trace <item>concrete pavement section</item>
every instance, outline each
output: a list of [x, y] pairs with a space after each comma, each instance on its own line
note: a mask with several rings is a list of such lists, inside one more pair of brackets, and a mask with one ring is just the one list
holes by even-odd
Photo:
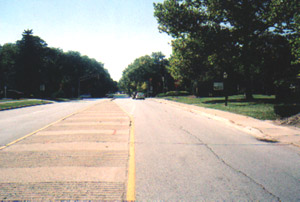
[[42, 201], [65, 200], [71, 201], [78, 200], [126, 200], [126, 194], [128, 171], [129, 147], [130, 119], [124, 111], [113, 102], [108, 100], [99, 103], [54, 124], [18, 142], [0, 150], [0, 201], [24, 200], [29, 201]]
[[300, 147], [300, 129], [292, 127], [280, 126], [274, 124], [268, 121], [264, 121], [241, 115], [219, 110], [206, 108], [177, 102], [161, 99], [152, 99], [155, 101], [166, 104], [170, 104], [174, 106], [179, 107], [188, 111], [202, 115], [215, 120], [221, 121], [234, 127], [244, 131], [254, 136], [259, 140], [271, 142], [280, 142], [286, 144], [291, 144]]

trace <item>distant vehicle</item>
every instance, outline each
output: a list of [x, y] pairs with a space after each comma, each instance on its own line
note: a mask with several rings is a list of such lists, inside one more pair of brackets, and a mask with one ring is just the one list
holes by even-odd
[[135, 99], [145, 99], [145, 94], [141, 92], [138, 92], [135, 97]]

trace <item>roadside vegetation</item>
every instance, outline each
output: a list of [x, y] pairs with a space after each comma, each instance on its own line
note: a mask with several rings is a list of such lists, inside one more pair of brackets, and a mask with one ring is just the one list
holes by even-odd
[[253, 100], [255, 94], [275, 95], [278, 102], [287, 102], [291, 99], [300, 99], [300, 40], [299, 36], [300, 22], [300, 5], [298, 0], [283, 1], [275, 0], [250, 1], [232, 0], [223, 1], [215, 0], [208, 1], [202, 0], [166, 0], [161, 3], [154, 3], [154, 15], [157, 19], [159, 31], [172, 37], [172, 54], [168, 59], [159, 53], [155, 53], [138, 58], [123, 71], [123, 75], [119, 83], [120, 90], [130, 94], [135, 91], [142, 91], [148, 96], [155, 96], [170, 91], [186, 91], [198, 97], [223, 96], [225, 93], [229, 95], [245, 94], [245, 98], [249, 101]]
[[22, 35], [22, 38], [14, 43], [7, 43], [3, 45], [0, 44], [0, 98], [45, 98], [49, 99], [62, 98], [76, 98], [84, 94], [93, 97], [102, 97], [109, 92], [113, 92], [117, 91], [117, 82], [113, 81], [109, 74], [108, 70], [104, 68], [104, 64], [86, 56], [81, 55], [79, 52], [73, 51], [64, 52], [63, 50], [57, 48], [49, 47], [45, 41], [38, 36], [33, 35], [33, 30], [25, 30]]
[[0, 102], [0, 110], [14, 109], [17, 108], [32, 106], [39, 105], [48, 104], [52, 103], [51, 101], [39, 100], [3, 100], [1, 101]]
[[194, 96], [169, 96], [161, 97], [165, 99], [183, 103], [190, 104], [202, 107], [217, 109], [231, 112], [244, 115], [263, 120], [273, 120], [291, 116], [296, 114], [300, 112], [300, 104], [292, 103], [278, 103], [276, 100], [274, 95], [270, 96], [254, 94], [252, 101], [247, 101], [244, 97], [244, 95], [239, 95], [229, 96], [228, 101], [228, 106], [225, 106], [225, 101], [224, 97], [204, 97], [198, 98]]
[[[155, 53], [138, 58], [123, 71], [123, 75], [119, 83], [119, 89], [129, 94], [136, 91], [142, 91], [149, 97], [154, 96], [195, 105], [238, 113], [264, 120], [267, 119], [271, 120], [291, 116], [300, 112], [299, 108], [300, 104], [300, 9], [299, 0], [282, 1], [278, 0], [262, 0], [258, 1], [242, 0], [229, 0], [225, 1], [213, 0], [209, 1], [201, 0], [166, 0], [160, 3], [154, 3], [154, 15], [157, 19], [159, 31], [172, 37], [172, 55], [167, 59], [160, 53]], [[224, 95], [229, 95], [228, 106], [224, 105]]]

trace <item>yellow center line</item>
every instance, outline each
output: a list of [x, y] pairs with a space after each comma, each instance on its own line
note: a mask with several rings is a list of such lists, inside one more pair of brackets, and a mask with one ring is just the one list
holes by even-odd
[[[135, 132], [134, 127], [135, 129], [134, 123], [134, 119], [131, 114], [130, 114], [123, 108], [118, 104], [119, 107], [127, 114], [130, 119], [130, 133], [129, 152], [129, 160], [128, 173], [127, 192], [126, 197], [126, 201], [135, 201], [135, 171], [135, 139], [134, 134]], [[115, 103], [117, 104], [116, 101]]]

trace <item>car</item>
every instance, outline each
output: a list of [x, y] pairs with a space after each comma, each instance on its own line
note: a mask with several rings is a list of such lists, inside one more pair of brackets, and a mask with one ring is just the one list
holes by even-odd
[[135, 97], [135, 99], [145, 99], [145, 94], [141, 92], [138, 92]]

